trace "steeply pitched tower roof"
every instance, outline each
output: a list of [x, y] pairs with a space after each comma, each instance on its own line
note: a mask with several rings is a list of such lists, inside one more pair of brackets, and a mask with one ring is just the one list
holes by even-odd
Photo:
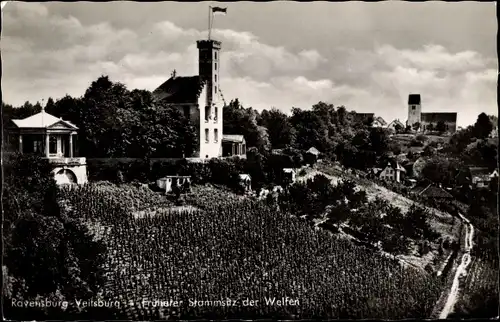
[[421, 104], [421, 98], [420, 94], [410, 94], [408, 100], [408, 104], [411, 105], [417, 105]]

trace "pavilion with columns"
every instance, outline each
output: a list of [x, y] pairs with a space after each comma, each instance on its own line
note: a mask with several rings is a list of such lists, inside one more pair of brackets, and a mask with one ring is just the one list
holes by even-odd
[[48, 159], [51, 164], [54, 164], [54, 172], [55, 178], [58, 183], [83, 183], [87, 182], [86, 164], [86, 159], [81, 157], [75, 157], [75, 138], [79, 128], [70, 122], [54, 116], [48, 113], [42, 108], [41, 112], [23, 119], [13, 119], [8, 130], [8, 141], [11, 148], [25, 154], [35, 154]]

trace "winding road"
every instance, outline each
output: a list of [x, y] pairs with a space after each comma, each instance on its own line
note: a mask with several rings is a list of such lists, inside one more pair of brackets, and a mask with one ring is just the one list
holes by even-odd
[[468, 219], [463, 216], [464, 215], [459, 214], [460, 217], [465, 224], [466, 230], [465, 242], [464, 253], [462, 257], [461, 262], [457, 269], [454, 277], [452, 286], [444, 307], [439, 316], [439, 319], [446, 319], [453, 309], [458, 298], [459, 292], [460, 277], [465, 276], [467, 273], [466, 269], [470, 265], [471, 261], [470, 251], [471, 251], [473, 244], [474, 228]]

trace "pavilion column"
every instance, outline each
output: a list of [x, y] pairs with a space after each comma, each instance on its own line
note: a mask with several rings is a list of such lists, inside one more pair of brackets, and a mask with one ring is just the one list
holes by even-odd
[[23, 151], [23, 141], [22, 134], [19, 134], [19, 152], [22, 153]]
[[50, 140], [49, 135], [47, 132], [45, 135], [45, 152], [47, 159], [49, 156], [49, 148]]
[[235, 143], [233, 143], [232, 146], [232, 155], [235, 155]]
[[73, 158], [73, 139], [74, 133], [72, 133], [70, 134], [69, 147], [69, 157], [72, 158]]

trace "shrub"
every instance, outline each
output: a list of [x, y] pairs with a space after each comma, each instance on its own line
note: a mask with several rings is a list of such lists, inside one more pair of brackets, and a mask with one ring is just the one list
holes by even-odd
[[422, 134], [420, 134], [416, 136], [415, 139], [420, 142], [426, 142], [428, 139], [428, 137]]

